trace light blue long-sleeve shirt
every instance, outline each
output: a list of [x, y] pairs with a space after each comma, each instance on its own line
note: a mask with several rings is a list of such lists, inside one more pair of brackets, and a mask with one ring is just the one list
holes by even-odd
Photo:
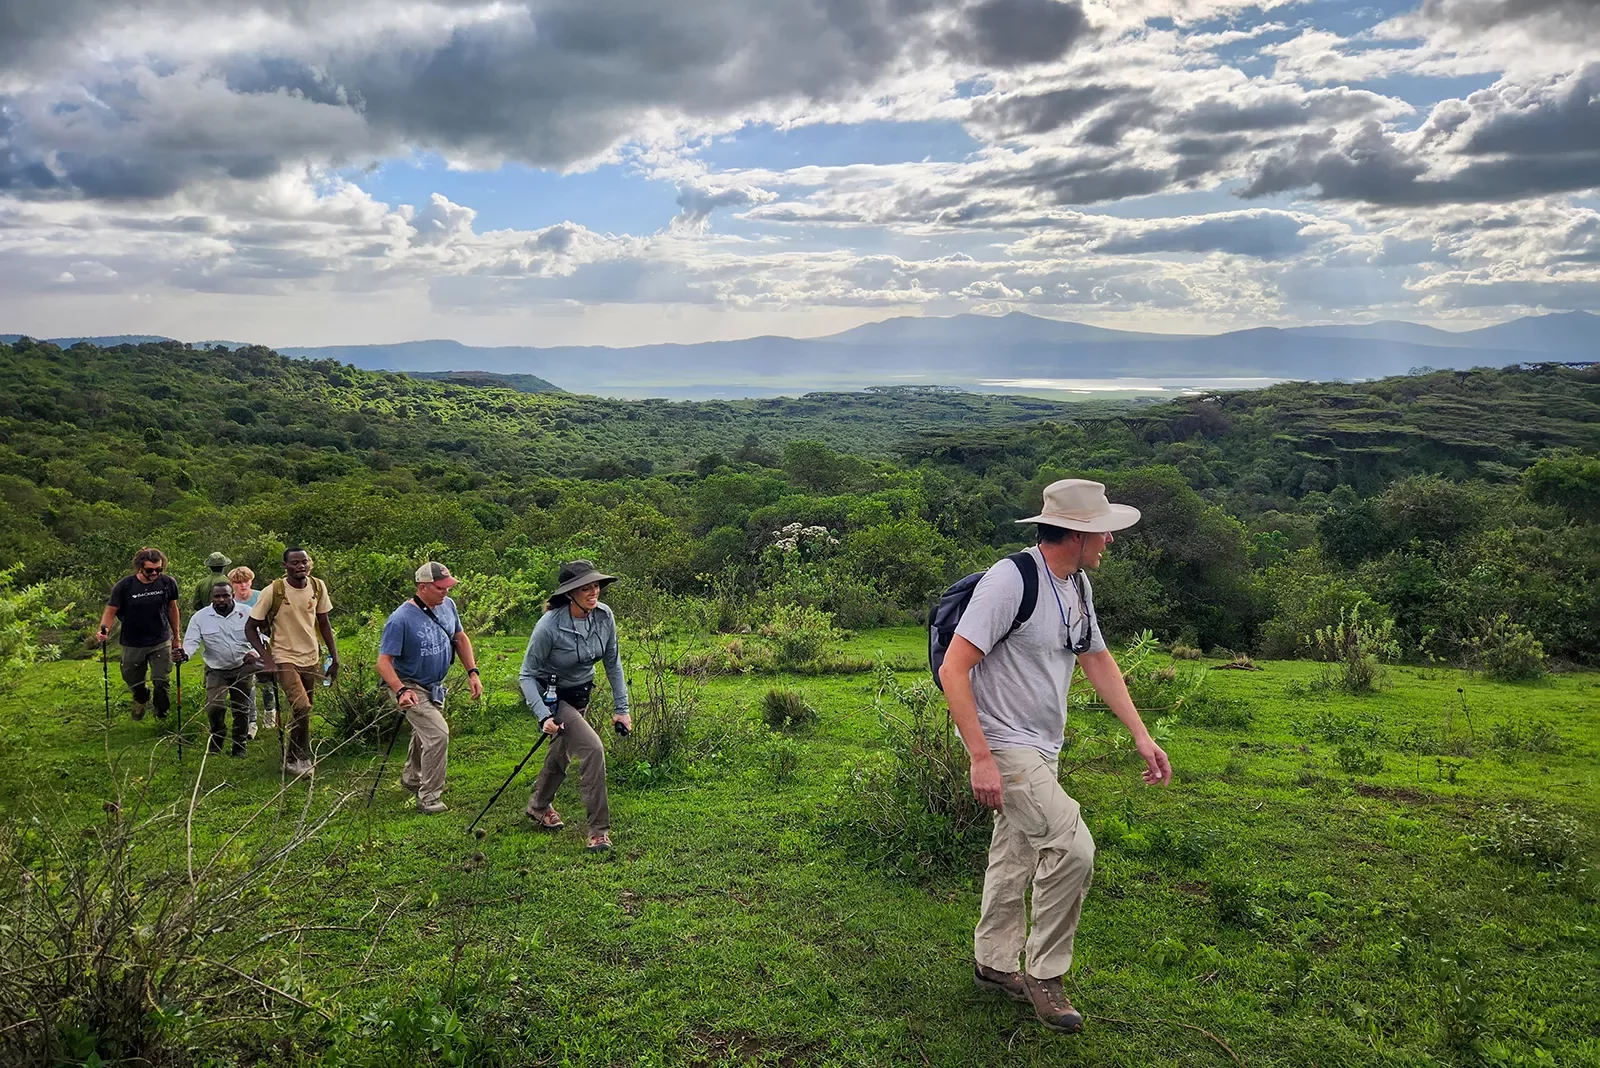
[[601, 602], [585, 619], [574, 619], [567, 605], [548, 611], [540, 619], [532, 632], [519, 675], [519, 685], [529, 706], [543, 718], [546, 714], [538, 680], [539, 675], [555, 675], [559, 686], [568, 687], [593, 682], [595, 664], [603, 662], [613, 696], [615, 714], [627, 714], [629, 707], [628, 692], [618, 650], [616, 625], [612, 611]]

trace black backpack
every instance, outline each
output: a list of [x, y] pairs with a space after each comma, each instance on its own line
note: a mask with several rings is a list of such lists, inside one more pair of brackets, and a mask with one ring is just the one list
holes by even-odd
[[[986, 572], [978, 572], [966, 576], [949, 587], [930, 608], [928, 616], [929, 640], [928, 654], [930, 668], [936, 685], [943, 690], [939, 672], [960, 620], [970, 602], [974, 589]], [[1005, 557], [1017, 567], [1023, 582], [1023, 595], [1007, 637], [1030, 618], [1036, 606], [1039, 586], [1038, 568], [1030, 553], [1023, 551]]]

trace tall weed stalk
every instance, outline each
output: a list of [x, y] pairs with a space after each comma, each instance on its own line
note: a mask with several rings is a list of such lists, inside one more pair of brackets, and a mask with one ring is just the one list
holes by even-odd
[[202, 790], [206, 761], [203, 754], [191, 789], [167, 804], [153, 803], [149, 775], [137, 792], [115, 791], [98, 820], [79, 827], [41, 805], [32, 818], [0, 829], [0, 1064], [84, 1062], [170, 1063], [184, 1060], [187, 1051], [267, 1025], [334, 1019], [312, 977], [283, 961], [286, 946], [303, 938], [307, 929], [292, 917], [264, 908], [272, 900], [294, 901], [315, 893], [324, 865], [296, 854], [327, 849], [320, 839], [359, 789], [334, 794], [307, 790], [298, 812], [282, 808], [294, 786], [280, 788], [210, 850], [196, 850], [195, 824], [210, 792]]

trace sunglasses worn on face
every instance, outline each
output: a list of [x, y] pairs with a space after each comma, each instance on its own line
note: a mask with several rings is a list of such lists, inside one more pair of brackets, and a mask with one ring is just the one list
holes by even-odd
[[164, 567], [158, 567], [152, 568], [146, 567], [141, 569], [143, 574], [150, 576], [154, 576], [161, 575], [164, 571]]

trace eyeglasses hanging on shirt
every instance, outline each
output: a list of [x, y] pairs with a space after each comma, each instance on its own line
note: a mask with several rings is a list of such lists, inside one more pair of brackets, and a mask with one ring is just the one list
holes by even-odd
[[1062, 624], [1067, 634], [1067, 639], [1063, 644], [1063, 648], [1075, 655], [1080, 655], [1089, 651], [1093, 643], [1094, 629], [1094, 618], [1083, 585], [1081, 569], [1074, 572], [1070, 578], [1083, 610], [1084, 624], [1084, 631], [1081, 639], [1074, 639], [1071, 620], [1060, 597], [1054, 575], [1050, 575], [1050, 585], [1055, 597]]

